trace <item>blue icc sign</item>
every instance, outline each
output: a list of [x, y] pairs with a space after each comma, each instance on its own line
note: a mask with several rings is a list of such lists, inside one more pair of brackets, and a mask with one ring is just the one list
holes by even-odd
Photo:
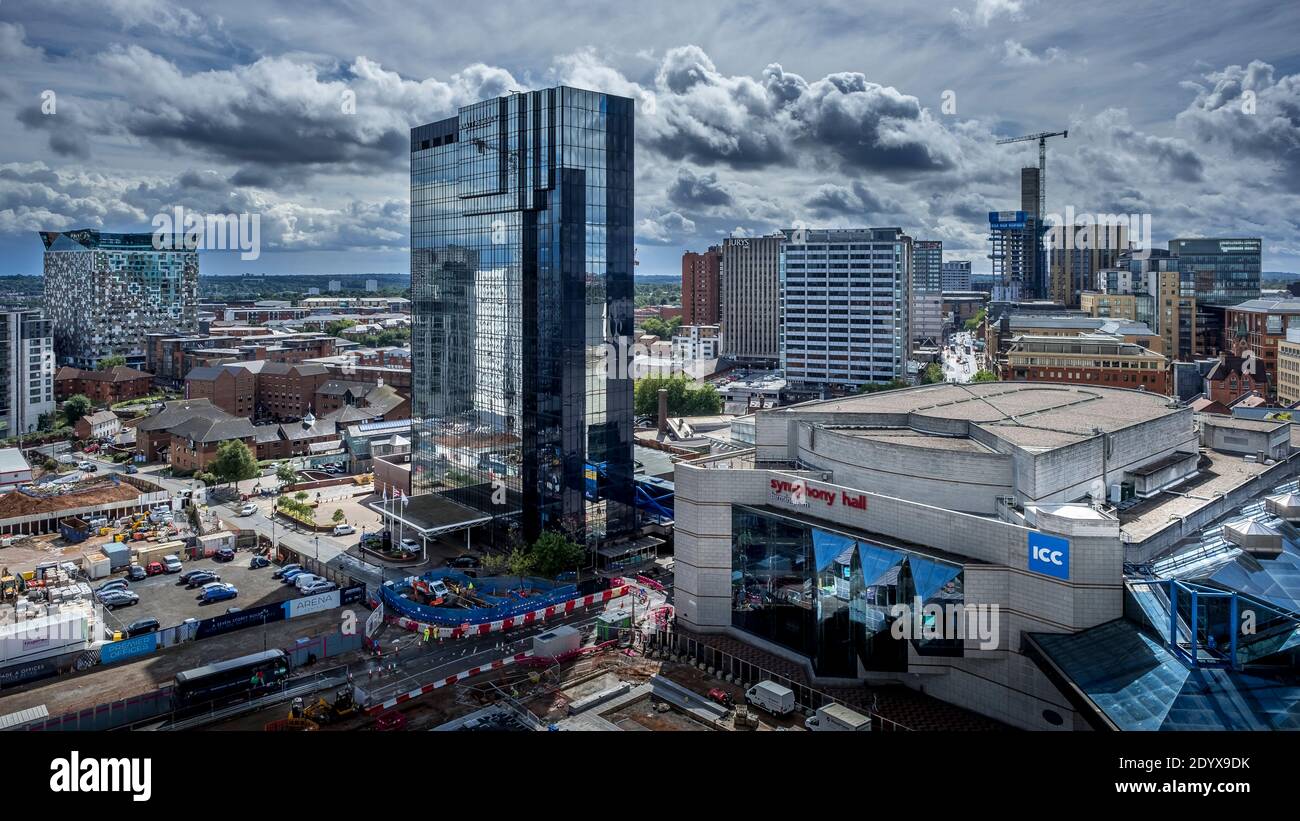
[[1065, 580], [1069, 580], [1069, 543], [1067, 539], [1035, 532], [1028, 534], [1028, 567], [1031, 571]]

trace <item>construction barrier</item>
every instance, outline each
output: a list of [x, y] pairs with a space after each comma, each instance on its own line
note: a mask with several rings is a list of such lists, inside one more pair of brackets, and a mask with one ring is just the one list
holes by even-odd
[[461, 638], [476, 637], [529, 625], [558, 616], [567, 615], [578, 609], [609, 601], [626, 595], [636, 589], [630, 585], [605, 590], [552, 605], [514, 617], [478, 624], [464, 624], [454, 627], [441, 627], [402, 616], [386, 616], [385, 621], [411, 631], [428, 634], [429, 638]]
[[532, 656], [533, 652], [529, 651], [493, 661], [486, 665], [477, 666], [441, 679], [405, 693], [400, 694], [379, 704], [366, 708], [365, 712], [371, 716], [391, 709], [402, 703], [442, 688], [470, 678], [485, 672], [499, 669], [522, 661]]

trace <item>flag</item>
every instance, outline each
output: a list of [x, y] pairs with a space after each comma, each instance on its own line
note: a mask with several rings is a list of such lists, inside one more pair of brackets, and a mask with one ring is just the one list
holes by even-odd
[[409, 502], [409, 497], [400, 490], [398, 490], [398, 496], [404, 508]]
[[387, 485], [385, 485], [384, 490], [383, 497], [384, 503], [387, 503], [389, 499], [389, 489]]

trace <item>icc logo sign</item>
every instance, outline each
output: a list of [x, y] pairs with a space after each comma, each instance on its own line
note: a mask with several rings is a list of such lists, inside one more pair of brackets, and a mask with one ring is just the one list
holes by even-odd
[[1069, 540], [1036, 532], [1028, 535], [1029, 558], [1028, 567], [1031, 571], [1061, 579], [1069, 580]]

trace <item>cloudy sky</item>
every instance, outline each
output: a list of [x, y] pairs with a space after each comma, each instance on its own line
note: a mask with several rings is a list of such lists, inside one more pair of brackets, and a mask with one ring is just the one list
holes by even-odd
[[[0, 274], [40, 272], [40, 229], [149, 230], [153, 216], [179, 206], [201, 212], [261, 214], [263, 256], [249, 262], [232, 253], [206, 253], [202, 268], [210, 273], [407, 271], [408, 129], [488, 96], [564, 83], [637, 98], [637, 237], [642, 273], [677, 273], [682, 250], [704, 248], [732, 231], [759, 234], [800, 221], [819, 227], [897, 225], [986, 271], [986, 211], [1018, 207], [1019, 167], [1037, 162], [1035, 144], [996, 146], [997, 138], [1044, 130], [1070, 130], [1049, 145], [1048, 212], [1150, 213], [1157, 245], [1174, 236], [1262, 236], [1265, 270], [1300, 271], [1300, 7], [1297, 3], [1095, 0], [1085, 5], [1044, 0], [951, 0], [932, 3], [864, 0], [610, 3], [577, 0], [465, 3], [388, 0], [229, 0], [188, 4], [163, 0], [0, 0]], [[345, 93], [355, 95], [355, 114], [344, 111]]]

